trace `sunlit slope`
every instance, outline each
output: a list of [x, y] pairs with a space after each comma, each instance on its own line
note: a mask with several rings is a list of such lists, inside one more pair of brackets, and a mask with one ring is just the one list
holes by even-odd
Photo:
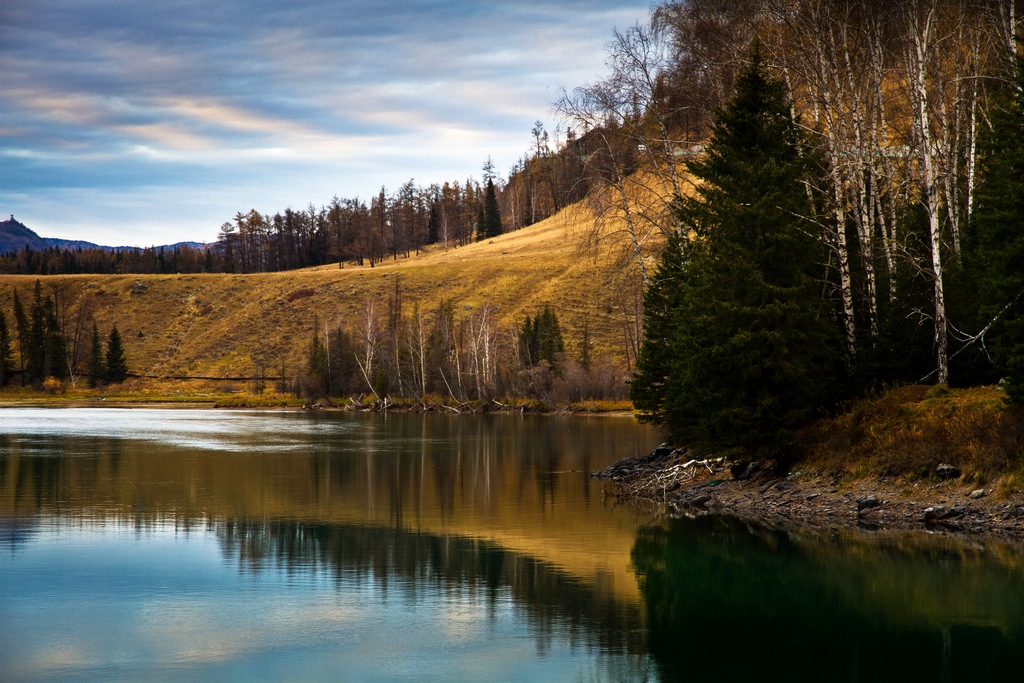
[[31, 300], [33, 283], [40, 278], [44, 293], [57, 296], [64, 319], [73, 320], [80, 307], [91, 308], [104, 333], [115, 322], [123, 335], [131, 370], [144, 375], [231, 377], [251, 375], [257, 357], [273, 373], [298, 367], [310, 339], [315, 317], [328, 326], [353, 323], [372, 300], [383, 317], [398, 281], [406, 314], [416, 305], [427, 312], [443, 301], [451, 301], [458, 316], [467, 316], [479, 306], [492, 305], [499, 323], [507, 328], [550, 303], [561, 321], [568, 353], [579, 356], [584, 326], [588, 325], [593, 355], [606, 357], [622, 367], [626, 364], [625, 322], [635, 311], [611, 249], [585, 251], [581, 247], [594, 219], [584, 208], [574, 207], [534, 226], [488, 241], [446, 251], [439, 244], [416, 256], [385, 261], [373, 267], [334, 266], [281, 273], [241, 275], [0, 276], [0, 306], [10, 313], [12, 292], [16, 288], [25, 303]]

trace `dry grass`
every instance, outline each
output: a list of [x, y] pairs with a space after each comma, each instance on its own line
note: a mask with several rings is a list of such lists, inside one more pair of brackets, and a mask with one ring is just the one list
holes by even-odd
[[[10, 314], [12, 293], [16, 289], [23, 301], [30, 301], [35, 280], [41, 279], [44, 293], [57, 296], [67, 320], [82, 306], [91, 308], [103, 332], [116, 323], [122, 334], [132, 372], [155, 377], [198, 376], [230, 378], [253, 376], [256, 358], [274, 375], [284, 368], [290, 373], [299, 366], [310, 337], [315, 315], [326, 325], [354, 323], [368, 299], [375, 299], [382, 314], [398, 279], [408, 312], [416, 302], [425, 311], [449, 300], [461, 316], [486, 303], [495, 308], [500, 325], [510, 326], [549, 303], [558, 313], [569, 354], [577, 356], [585, 322], [589, 328], [594, 356], [606, 357], [622, 368], [626, 364], [623, 321], [630, 312], [622, 299], [623, 284], [616, 268], [610, 266], [609, 253], [583, 252], [581, 246], [594, 218], [582, 207], [573, 207], [539, 224], [488, 241], [446, 251], [437, 245], [414, 257], [383, 262], [375, 267], [327, 266], [306, 270], [254, 275], [158, 275], [0, 276], [0, 309]], [[131, 293], [137, 280], [146, 285], [143, 293]]]
[[995, 387], [956, 389], [937, 387], [907, 386], [859, 402], [843, 415], [818, 423], [804, 432], [802, 438], [808, 452], [807, 463], [840, 475], [860, 476], [868, 472], [889, 477], [930, 478], [939, 464], [946, 463], [962, 469], [964, 481], [972, 481], [980, 485], [1002, 477], [1005, 482], [1011, 477], [1024, 482], [1024, 411], [1006, 409], [1003, 392]]

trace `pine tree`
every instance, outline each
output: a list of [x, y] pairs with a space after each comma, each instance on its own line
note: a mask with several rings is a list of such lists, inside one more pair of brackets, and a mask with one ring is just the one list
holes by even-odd
[[67, 344], [59, 322], [56, 304], [51, 297], [46, 297], [44, 304], [45, 315], [44, 320], [45, 345], [46, 349], [45, 356], [46, 377], [66, 378], [69, 374]]
[[46, 322], [46, 312], [41, 289], [41, 283], [38, 279], [35, 284], [32, 304], [30, 305], [28, 319], [28, 341], [26, 364], [26, 375], [29, 382], [34, 383], [42, 382], [47, 377], [46, 346], [47, 337], [45, 328]]
[[553, 364], [557, 362], [559, 354], [564, 353], [564, 342], [557, 317], [553, 310], [546, 304], [543, 311], [536, 316], [534, 326], [537, 336], [538, 357]]
[[549, 305], [545, 305], [543, 311], [537, 313], [532, 320], [528, 314], [519, 332], [519, 342], [521, 358], [524, 365], [532, 366], [542, 361], [546, 361], [552, 365], [557, 363], [559, 354], [564, 353], [564, 342], [556, 315]]
[[119, 383], [127, 379], [128, 371], [127, 362], [124, 350], [121, 336], [116, 325], [114, 325], [111, 330], [107, 343], [106, 356], [105, 360], [106, 364], [105, 378], [108, 382], [115, 383]]
[[13, 298], [13, 307], [16, 327], [18, 338], [19, 360], [19, 366], [22, 373], [22, 386], [25, 386], [26, 380], [26, 365], [29, 353], [30, 343], [30, 324], [20, 299], [16, 291], [14, 291]]
[[990, 112], [991, 129], [983, 131], [980, 142], [979, 175], [973, 221], [975, 232], [974, 240], [968, 247], [965, 261], [978, 283], [978, 292], [983, 302], [980, 307], [980, 323], [996, 320], [986, 338], [999, 372], [1005, 376], [1007, 395], [1012, 403], [1024, 405], [1024, 60], [1017, 57], [1013, 82], [1005, 86], [996, 96]]
[[478, 229], [478, 240], [485, 240], [502, 235], [502, 225], [500, 212], [493, 180], [488, 178], [480, 214]]
[[534, 330], [533, 321], [528, 313], [519, 332], [519, 345], [520, 359], [523, 365], [528, 367], [532, 366], [535, 362], [537, 350], [536, 340], [537, 338]]
[[648, 299], [645, 326], [649, 333], [632, 391], [646, 417], [664, 423], [677, 443], [700, 443], [711, 448], [738, 449], [760, 457], [784, 459], [794, 429], [834, 396], [839, 376], [838, 338], [817, 283], [824, 260], [821, 246], [804, 217], [811, 213], [804, 182], [808, 169], [800, 130], [791, 116], [785, 84], [768, 76], [757, 51], [738, 78], [736, 96], [719, 112], [705, 158], [689, 163], [689, 171], [700, 180], [694, 197], [681, 197], [676, 204], [680, 235], [671, 241]]
[[674, 345], [676, 333], [676, 313], [679, 306], [684, 257], [683, 252], [688, 243], [677, 231], [669, 237], [649, 286], [643, 296], [643, 338], [636, 364], [636, 371], [629, 387], [629, 394], [640, 421], [660, 423], [665, 421], [666, 384], [674, 353]]
[[0, 310], [0, 387], [5, 386], [8, 384], [15, 370], [11, 340], [11, 336], [5, 314]]
[[104, 378], [106, 374], [106, 368], [103, 347], [96, 322], [94, 319], [92, 329], [92, 336], [88, 370], [89, 385], [95, 388]]
[[320, 339], [319, 332], [319, 318], [314, 316], [314, 326], [307, 357], [306, 368], [305, 395], [309, 398], [317, 398], [326, 396], [329, 390], [329, 357], [328, 350]]

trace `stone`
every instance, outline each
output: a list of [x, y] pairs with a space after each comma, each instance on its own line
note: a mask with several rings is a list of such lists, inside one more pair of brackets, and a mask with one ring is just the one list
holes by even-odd
[[876, 507], [880, 504], [876, 496], [870, 495], [856, 499], [858, 512], [863, 512]]
[[977, 500], [985, 496], [985, 489], [976, 489], [969, 494], [969, 498]]
[[967, 506], [957, 505], [947, 511], [945, 515], [941, 519], [950, 519], [957, 518], [961, 516], [967, 511]]
[[696, 507], [703, 506], [712, 500], [712, 496], [708, 494], [704, 493], [705, 494], [700, 494], [688, 501], [689, 504]]
[[950, 464], [943, 463], [937, 466], [935, 472], [938, 478], [942, 480], [946, 480], [958, 478], [962, 475], [962, 470]]
[[810, 501], [815, 499], [821, 495], [822, 494], [815, 492], [817, 493], [813, 493], [806, 496], [806, 500]]
[[748, 463], [742, 462], [735, 463], [730, 467], [730, 471], [734, 479], [740, 480], [748, 478], [761, 469], [761, 464], [757, 461], [752, 461]]
[[966, 506], [956, 506], [949, 508], [940, 505], [927, 508], [924, 512], [924, 522], [930, 522], [943, 521], [957, 518], [963, 515], [967, 510]]
[[653, 460], [664, 458], [672, 454], [674, 451], [673, 447], [667, 444], [661, 444], [650, 453], [650, 458]]

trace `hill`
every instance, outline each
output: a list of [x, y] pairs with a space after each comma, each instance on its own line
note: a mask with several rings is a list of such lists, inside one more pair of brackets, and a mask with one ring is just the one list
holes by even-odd
[[91, 310], [102, 331], [116, 323], [122, 334], [132, 372], [152, 376], [246, 377], [254, 374], [257, 358], [275, 375], [282, 368], [291, 373], [302, 364], [316, 318], [329, 326], [354, 324], [369, 301], [386, 311], [387, 299], [399, 288], [407, 312], [417, 305], [423, 310], [433, 310], [443, 301], [452, 303], [458, 318], [485, 304], [493, 308], [500, 329], [507, 330], [548, 303], [560, 319], [568, 355], [579, 357], [586, 328], [593, 358], [605, 358], [624, 368], [632, 362], [639, 291], [612, 264], [612, 254], [582, 251], [585, 236], [594, 219], [584, 208], [572, 207], [539, 224], [483, 242], [447, 251], [436, 245], [414, 257], [378, 263], [375, 267], [330, 267], [265, 274], [152, 275], [0, 276], [0, 309], [10, 313], [13, 290], [27, 301], [38, 278], [45, 292], [55, 295], [65, 320], [78, 319], [78, 312]]
[[[65, 249], [101, 249], [115, 251], [135, 249], [139, 247], [119, 246], [105, 246], [82, 240], [73, 240], [57, 238], [42, 237], [12, 216], [7, 220], [0, 222], [0, 254], [21, 250], [26, 246], [33, 250], [40, 250], [52, 247], [57, 247]], [[186, 241], [155, 247], [170, 249], [183, 246], [194, 248], [202, 248], [206, 246], [203, 242]]]
[[42, 237], [16, 219], [12, 214], [8, 220], [0, 222], [0, 253], [6, 253], [19, 250], [27, 246], [35, 251], [49, 247], [76, 248], [99, 248], [99, 245], [85, 241]]

